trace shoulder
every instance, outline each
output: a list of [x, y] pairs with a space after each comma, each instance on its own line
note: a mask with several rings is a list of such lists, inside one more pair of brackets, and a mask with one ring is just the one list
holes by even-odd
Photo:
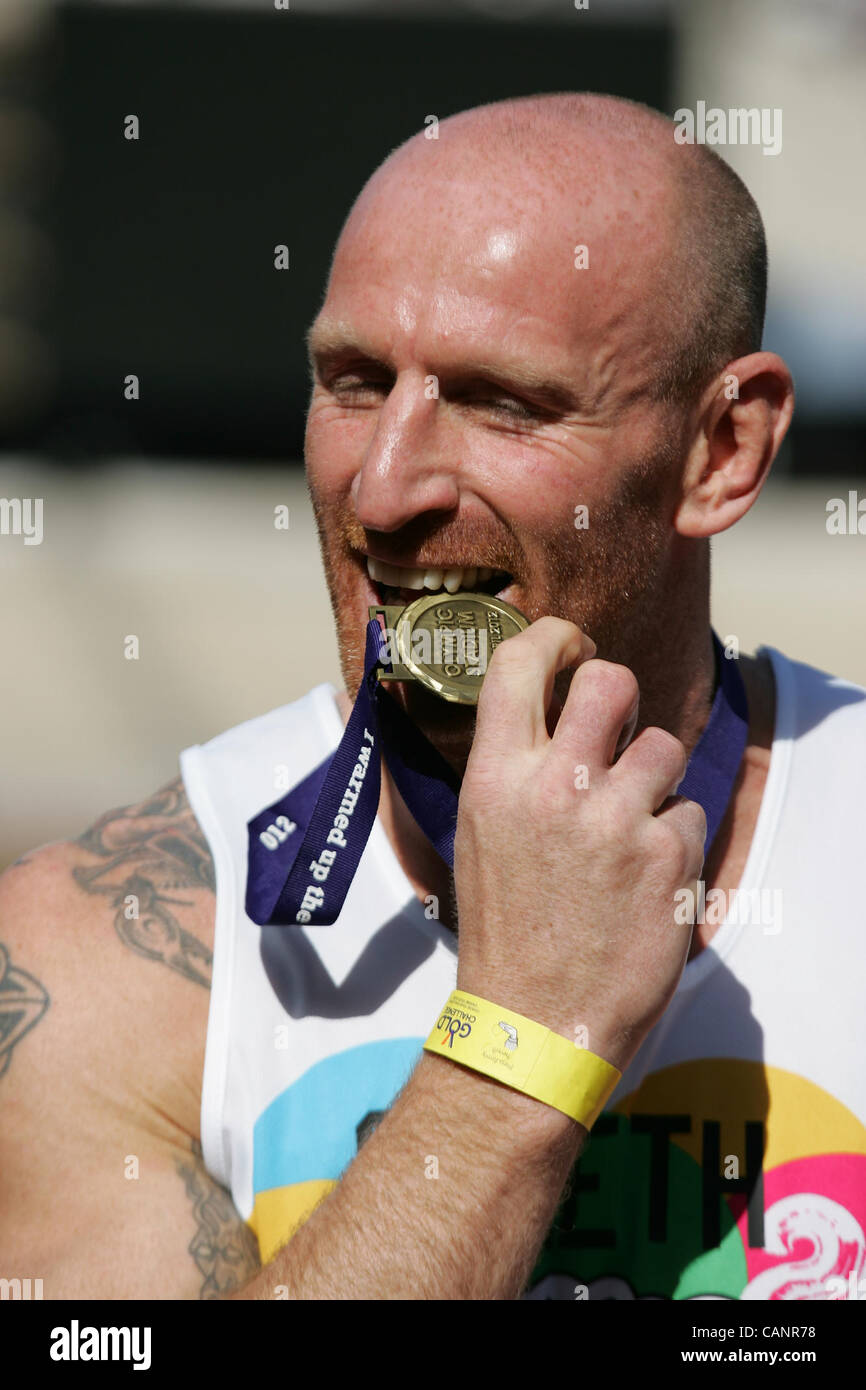
[[761, 647], [758, 653], [771, 667], [776, 696], [776, 736], [788, 738], [837, 741], [853, 737], [859, 745], [866, 740], [866, 689], [853, 681], [787, 656], [772, 647]]
[[323, 682], [290, 702], [249, 718], [219, 733], [205, 742], [184, 750], [180, 758], [181, 768], [193, 755], [206, 754], [210, 759], [234, 761], [272, 755], [275, 744], [285, 746], [288, 752], [296, 751], [302, 754], [312, 742], [328, 745], [342, 726], [338, 693], [330, 682]]
[[113, 923], [120, 939], [133, 950], [200, 985], [209, 986], [212, 960], [214, 873], [211, 852], [187, 798], [181, 776], [176, 778], [145, 800], [106, 812], [74, 842], [62, 847], [72, 881], [93, 910], [94, 900], [113, 913]]
[[[71, 950], [76, 942], [86, 948], [109, 920], [126, 945], [201, 984], [208, 985], [213, 928], [214, 875], [210, 851], [187, 798], [182, 779], [178, 776], [146, 799], [107, 811], [74, 840], [50, 843], [27, 853], [0, 876], [0, 912], [5, 920], [25, 918], [35, 937], [43, 926], [58, 948], [65, 940]], [[66, 921], [86, 922], [84, 941], [62, 930]]]
[[337, 747], [344, 729], [333, 686], [325, 682], [289, 704], [283, 705], [232, 727], [203, 743], [184, 749], [180, 756], [180, 768], [198, 824], [213, 854], [215, 878], [225, 902], [233, 897], [232, 882], [239, 886], [246, 873], [249, 820], [274, 803], [288, 788], [297, 785]]
[[[116, 1084], [146, 1057], [154, 1103], [164, 1108], [166, 1096], [158, 1094], [161, 1077], [181, 1076], [178, 1098], [191, 1086], [200, 1092], [212, 959], [214, 908], [213, 872], [210, 853], [178, 777], [144, 800], [108, 811], [75, 840], [55, 842], [28, 853], [0, 877], [0, 1008], [8, 1012], [21, 989], [27, 996], [26, 1020], [10, 1030], [0, 1028], [0, 1074], [11, 1066], [13, 1052], [26, 1048], [38, 1060], [41, 1035], [88, 1062], [88, 1073], [98, 1072], [108, 1088]], [[199, 1131], [196, 1104], [190, 1095], [176, 1118], [195, 1135]]]
[[204, 1169], [199, 1142], [202, 1071], [208, 1020], [214, 903], [212, 859], [178, 777], [144, 800], [106, 812], [75, 840], [48, 844], [26, 855], [0, 878], [0, 1239], [10, 1258], [44, 1271], [48, 1297], [217, 1297], [239, 1286], [258, 1266], [254, 1239], [225, 1193]]

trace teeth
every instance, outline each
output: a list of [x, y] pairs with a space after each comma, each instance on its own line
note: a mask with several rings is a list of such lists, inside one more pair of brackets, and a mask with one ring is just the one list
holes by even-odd
[[435, 591], [443, 587], [451, 594], [461, 589], [470, 590], [478, 582], [487, 582], [495, 572], [492, 568], [468, 566], [424, 569], [393, 566], [372, 557], [367, 557], [367, 569], [369, 577], [373, 580], [391, 587]]
[[401, 586], [415, 590], [422, 590], [425, 586], [425, 573], [415, 569], [401, 568], [399, 572], [401, 576]]
[[[385, 573], [386, 569], [391, 570], [391, 567], [386, 566], [381, 562], [371, 557], [367, 557], [367, 567], [369, 577], [378, 582], [385, 582]], [[397, 574], [400, 572], [395, 570], [394, 573]]]

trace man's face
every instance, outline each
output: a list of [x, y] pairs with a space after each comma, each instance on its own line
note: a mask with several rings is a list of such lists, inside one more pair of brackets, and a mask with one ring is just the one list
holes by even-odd
[[[305, 457], [347, 690], [353, 697], [361, 681], [368, 605], [419, 596], [420, 589], [397, 595], [369, 575], [367, 557], [416, 571], [464, 566], [495, 571], [487, 584], [468, 575], [462, 587], [491, 587], [533, 621], [548, 613], [572, 620], [595, 638], [601, 657], [623, 660], [650, 607], [661, 602], [668, 574], [676, 488], [676, 417], [646, 394], [657, 365], [660, 307], [653, 292], [653, 269], [665, 252], [650, 194], [604, 175], [581, 201], [513, 181], [422, 147], [369, 184], [340, 239], [324, 304], [311, 332], [314, 383], [307, 422]], [[444, 703], [413, 683], [389, 687], [446, 756], [458, 761], [471, 742], [475, 710]]]

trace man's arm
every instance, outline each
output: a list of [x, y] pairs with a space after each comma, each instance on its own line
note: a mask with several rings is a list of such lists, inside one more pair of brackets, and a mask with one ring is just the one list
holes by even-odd
[[0, 877], [0, 1256], [0, 1278], [42, 1278], [44, 1298], [217, 1298], [249, 1279], [259, 1266], [255, 1238], [238, 1216], [227, 1193], [204, 1171], [198, 1142], [201, 1077], [208, 1010], [213, 911], [211, 868], [206, 846], [177, 779], [145, 802], [108, 813], [76, 843], [57, 843], [33, 852]]

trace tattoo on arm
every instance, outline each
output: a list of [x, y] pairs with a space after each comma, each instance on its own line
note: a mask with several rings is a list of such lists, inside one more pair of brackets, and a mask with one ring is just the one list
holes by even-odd
[[238, 1289], [250, 1280], [261, 1267], [256, 1236], [239, 1216], [229, 1195], [205, 1170], [200, 1143], [193, 1140], [191, 1160], [176, 1160], [177, 1173], [184, 1180], [187, 1195], [192, 1202], [197, 1228], [188, 1248], [204, 1280], [199, 1293], [200, 1300], [215, 1300]]
[[0, 1078], [9, 1067], [13, 1050], [27, 1032], [36, 1025], [50, 1004], [49, 995], [39, 981], [27, 972], [12, 965], [7, 949], [0, 942]]
[[209, 988], [211, 981], [212, 953], [196, 936], [182, 927], [170, 907], [192, 905], [191, 901], [171, 895], [177, 891], [203, 888], [215, 891], [213, 865], [209, 849], [187, 799], [180, 776], [140, 804], [109, 811], [76, 841], [81, 847], [100, 858], [97, 865], [73, 868], [74, 879], [86, 893], [107, 895], [115, 911], [114, 924], [121, 941], [141, 955], [162, 962], [186, 978]]

